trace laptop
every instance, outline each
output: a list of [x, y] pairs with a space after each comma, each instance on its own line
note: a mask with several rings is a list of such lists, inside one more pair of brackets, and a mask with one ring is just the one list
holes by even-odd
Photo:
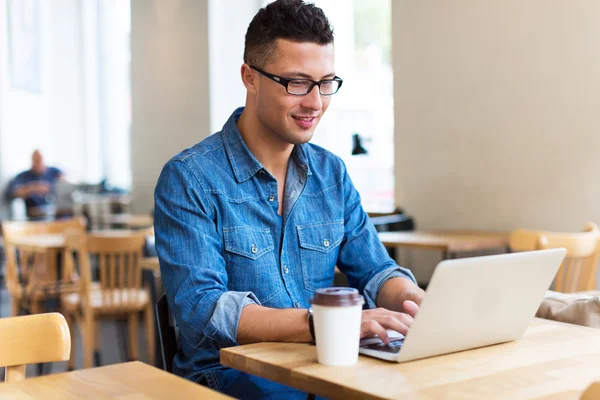
[[440, 262], [435, 270], [420, 308], [406, 337], [396, 331], [389, 331], [391, 341], [387, 346], [378, 337], [361, 339], [359, 353], [391, 361], [402, 362], [517, 340], [523, 336], [553, 280], [566, 254], [566, 249], [555, 249], [448, 260]]

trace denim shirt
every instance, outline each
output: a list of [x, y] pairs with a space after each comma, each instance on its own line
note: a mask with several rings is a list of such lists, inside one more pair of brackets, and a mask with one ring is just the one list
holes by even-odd
[[156, 247], [170, 308], [179, 327], [179, 349], [174, 361], [174, 372], [193, 381], [200, 379], [219, 390], [219, 373], [227, 369], [219, 364], [219, 348], [238, 345], [236, 338], [241, 312], [246, 305], [255, 304], [275, 308], [308, 308], [315, 289], [332, 286], [335, 265], [347, 276], [350, 285], [358, 289], [365, 297], [366, 307], [374, 309], [378, 292], [385, 281], [393, 277], [405, 277], [415, 282], [411, 272], [398, 266], [388, 255], [361, 204], [360, 197], [352, 183], [340, 158], [312, 143], [295, 146], [289, 163], [284, 194], [283, 216], [278, 215], [277, 181], [258, 161], [247, 148], [235, 124], [244, 108], [235, 111], [220, 131], [174, 157], [164, 166], [155, 189], [155, 223]]

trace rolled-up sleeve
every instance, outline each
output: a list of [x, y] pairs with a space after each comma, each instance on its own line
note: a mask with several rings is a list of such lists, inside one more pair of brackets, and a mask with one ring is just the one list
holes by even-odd
[[361, 205], [360, 196], [345, 171], [343, 184], [345, 199], [344, 223], [345, 235], [338, 258], [338, 268], [347, 276], [349, 284], [359, 290], [364, 295], [366, 308], [375, 308], [377, 296], [381, 288], [386, 281], [395, 277], [403, 277], [416, 283], [414, 276], [408, 269], [400, 267], [389, 255], [380, 240], [374, 226]]
[[219, 348], [237, 345], [237, 331], [242, 309], [249, 304], [260, 304], [253, 292], [235, 292], [227, 290], [228, 277], [223, 256], [223, 244], [214, 220], [215, 212], [214, 204], [202, 189], [200, 181], [182, 160], [171, 160], [164, 167], [159, 178], [155, 191], [154, 225], [156, 238], [156, 248], [160, 263], [161, 273], [171, 310], [180, 329], [180, 334], [194, 348], [206, 337], [216, 341]]

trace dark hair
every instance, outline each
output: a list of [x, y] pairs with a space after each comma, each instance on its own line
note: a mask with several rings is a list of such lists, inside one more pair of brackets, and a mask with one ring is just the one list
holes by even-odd
[[276, 56], [276, 39], [284, 39], [296, 42], [306, 42], [324, 45], [333, 43], [333, 30], [323, 10], [310, 3], [306, 3], [302, 0], [277, 0], [258, 11], [249, 25], [245, 38], [244, 62], [261, 68]]

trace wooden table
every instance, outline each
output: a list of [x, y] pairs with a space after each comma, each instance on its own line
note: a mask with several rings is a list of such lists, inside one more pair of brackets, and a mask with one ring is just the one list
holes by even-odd
[[80, 370], [70, 372], [31, 378], [15, 383], [0, 383], [0, 398], [5, 398], [17, 400], [44, 399], [111, 399], [115, 398], [126, 399], [202, 399], [210, 400], [225, 399], [232, 398], [164, 371], [140, 362], [129, 362], [102, 367]]
[[472, 231], [452, 232], [454, 231], [429, 232], [409, 231], [400, 231], [398, 232], [383, 232], [379, 233], [379, 238], [386, 247], [391, 248], [396, 248], [400, 247], [424, 249], [441, 251], [444, 259], [453, 258], [460, 252], [468, 252], [501, 249], [504, 251], [508, 249], [509, 241], [509, 234], [505, 233]]
[[120, 225], [129, 228], [134, 229], [147, 228], [153, 226], [153, 217], [149, 215], [145, 214], [110, 214], [99, 217], [99, 220], [103, 223], [109, 225]]
[[316, 347], [306, 344], [284, 343], [261, 343], [221, 349], [221, 364], [318, 395], [335, 399], [358, 399], [421, 398], [486, 399], [549, 398], [576, 399], [594, 381], [600, 379], [600, 330], [534, 318], [524, 337], [518, 341], [404, 363], [393, 363], [360, 355], [358, 364], [350, 367], [328, 367], [317, 363]]

